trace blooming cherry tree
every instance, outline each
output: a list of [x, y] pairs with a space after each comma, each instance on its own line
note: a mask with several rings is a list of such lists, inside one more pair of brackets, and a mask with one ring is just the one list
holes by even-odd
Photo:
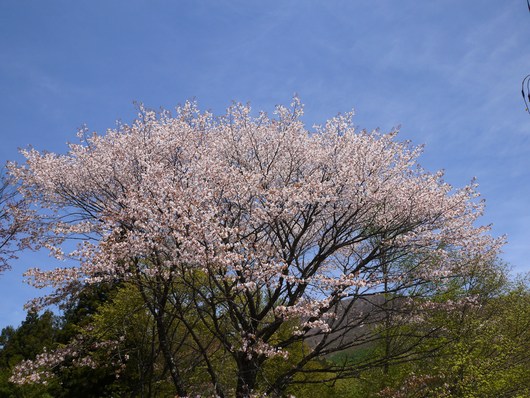
[[[21, 183], [20, 192], [36, 209], [32, 238], [35, 245], [48, 247], [57, 258], [71, 257], [80, 261], [78, 266], [47, 271], [32, 269], [26, 274], [36, 287], [52, 286], [55, 292], [31, 303], [38, 307], [73, 299], [82, 284], [127, 280], [137, 285], [156, 323], [159, 342], [178, 395], [184, 396], [190, 388], [170, 348], [169, 320], [177, 320], [188, 326], [190, 337], [209, 374], [215, 395], [224, 396], [233, 387], [240, 398], [256, 389], [279, 394], [314, 359], [380, 339], [380, 328], [390, 311], [397, 312], [396, 300], [428, 294], [444, 280], [495, 257], [502, 242], [487, 235], [488, 228], [476, 224], [484, 208], [474, 183], [457, 191], [443, 181], [441, 172], [431, 174], [416, 163], [422, 149], [397, 140], [397, 131], [386, 134], [355, 130], [351, 114], [337, 116], [311, 133], [303, 127], [301, 105], [296, 98], [289, 108], [278, 106], [273, 118], [262, 112], [254, 118], [249, 107], [235, 103], [222, 118], [200, 112], [192, 102], [178, 108], [175, 116], [141, 109], [136, 121], [100, 135], [80, 132], [81, 143], [70, 145], [67, 155], [25, 150], [26, 164], [11, 164], [10, 171]], [[235, 362], [237, 383], [234, 387], [220, 385], [218, 366], [193, 328], [197, 321]], [[268, 360], [283, 356], [290, 364], [265, 385], [258, 385], [259, 374]], [[329, 365], [335, 376], [352, 374], [354, 364]], [[76, 251], [64, 253], [65, 239], [82, 238]], [[305, 348], [293, 360], [289, 353], [302, 342]], [[391, 355], [402, 359], [407, 347]], [[32, 379], [21, 370], [21, 378]]]

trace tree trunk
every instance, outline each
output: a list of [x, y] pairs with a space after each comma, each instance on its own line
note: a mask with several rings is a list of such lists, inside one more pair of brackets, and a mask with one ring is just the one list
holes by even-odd
[[255, 388], [256, 386], [256, 381], [259, 368], [258, 362], [255, 358], [249, 359], [247, 358], [245, 353], [242, 353], [238, 361], [238, 371], [236, 393], [236, 398], [248, 398]]

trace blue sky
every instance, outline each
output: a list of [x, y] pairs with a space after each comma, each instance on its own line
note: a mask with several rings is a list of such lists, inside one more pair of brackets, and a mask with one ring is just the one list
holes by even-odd
[[[254, 109], [272, 111], [275, 104], [287, 104], [296, 92], [306, 105], [305, 123], [309, 126], [355, 108], [357, 124], [363, 128], [388, 130], [401, 124], [400, 139], [427, 145], [420, 164], [432, 171], [445, 168], [447, 181], [459, 188], [476, 176], [488, 205], [483, 223], [493, 223], [494, 235], [507, 234], [509, 242], [502, 257], [518, 272], [530, 271], [530, 115], [526, 113], [519, 89], [524, 76], [530, 73], [530, 17], [525, 0], [347, 0], [284, 0], [272, 1], [224, 0], [164, 1], [157, 0], [71, 1], [32, 1], [0, 0], [0, 162], [20, 159], [17, 148], [30, 146], [56, 152], [65, 152], [67, 141], [76, 141], [75, 132], [83, 124], [99, 132], [115, 125], [115, 120], [131, 121], [135, 113], [134, 100], [153, 108], [172, 108], [188, 99], [196, 98], [201, 108], [220, 113], [234, 100], [252, 103]], [[51, 266], [51, 260], [44, 254], [22, 253], [11, 271], [0, 276], [0, 287], [4, 297], [0, 305], [0, 327], [18, 324], [24, 317], [23, 302], [40, 293], [22, 284], [22, 271], [31, 266]]]

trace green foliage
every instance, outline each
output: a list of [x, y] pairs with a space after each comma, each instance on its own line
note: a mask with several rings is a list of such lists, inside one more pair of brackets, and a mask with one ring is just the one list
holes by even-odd
[[508, 283], [501, 273], [497, 278], [487, 275], [479, 275], [477, 279], [450, 291], [437, 299], [441, 305], [462, 296], [463, 290], [468, 296], [471, 292], [477, 301], [473, 304], [460, 306], [455, 310], [449, 311], [442, 309], [432, 312], [431, 317], [423, 322], [440, 329], [441, 333], [431, 344], [440, 344], [440, 349], [422, 360], [409, 364], [409, 370], [383, 390], [382, 396], [391, 398], [428, 397], [438, 398], [449, 397], [475, 398], [524, 397], [530, 396], [530, 289], [526, 283], [520, 282], [513, 284]]
[[458, 331], [460, 335], [451, 348], [450, 356], [438, 366], [444, 366], [449, 372], [453, 386], [451, 390], [460, 396], [472, 398], [477, 397], [498, 397], [510, 395], [516, 392], [526, 397], [530, 392], [530, 292], [526, 287], [519, 285], [509, 292], [491, 300], [481, 310], [465, 315]]
[[119, 342], [117, 349], [111, 352], [105, 350], [94, 353], [96, 360], [102, 362], [111, 360], [120, 364], [119, 377], [114, 380], [114, 388], [125, 394], [135, 396], [166, 396], [172, 390], [172, 386], [161, 362], [160, 354], [152, 316], [146, 308], [138, 289], [134, 285], [125, 284], [118, 289], [110, 300], [100, 306], [91, 321], [91, 329], [86, 332], [88, 337], [95, 341], [115, 341]]

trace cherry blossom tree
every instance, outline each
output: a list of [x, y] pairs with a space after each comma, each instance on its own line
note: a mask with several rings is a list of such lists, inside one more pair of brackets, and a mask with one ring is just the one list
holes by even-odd
[[[37, 308], [74, 299], [81, 285], [106, 281], [129, 281], [137, 286], [155, 322], [158, 340], [177, 393], [182, 396], [193, 390], [171, 345], [175, 321], [187, 329], [186, 343], [194, 348], [210, 378], [212, 395], [246, 397], [254, 391], [281, 394], [289, 384], [305, 380], [304, 373], [321, 373], [321, 380], [352, 376], [362, 368], [408, 360], [409, 345], [362, 362], [343, 361], [311, 366], [315, 360], [390, 338], [388, 333], [421, 314], [421, 308], [407, 309], [421, 295], [423, 304], [448, 279], [495, 257], [503, 240], [489, 237], [487, 228], [476, 223], [484, 208], [473, 183], [457, 191], [443, 181], [443, 173], [427, 173], [416, 161], [422, 149], [397, 140], [397, 132], [359, 131], [353, 127], [352, 114], [338, 115], [310, 132], [303, 127], [301, 105], [296, 98], [289, 108], [278, 106], [273, 118], [262, 112], [253, 118], [249, 107], [234, 103], [221, 118], [199, 111], [192, 102], [178, 108], [175, 116], [141, 108], [137, 120], [100, 135], [80, 132], [80, 144], [71, 144], [66, 155], [24, 149], [26, 164], [10, 166], [11, 174], [20, 181], [20, 192], [35, 208], [32, 244], [48, 247], [56, 257], [79, 259], [79, 266], [50, 270], [30, 269], [26, 275], [36, 287], [52, 286], [55, 292], [32, 302]], [[214, 358], [221, 350], [234, 364], [236, 385], [225, 385], [219, 377], [226, 365]], [[265, 380], [261, 370], [282, 357], [286, 363]], [[81, 239], [77, 250], [64, 253], [64, 243], [71, 238]], [[24, 380], [36, 368], [27, 364], [19, 369], [19, 380]], [[418, 341], [434, 331], [418, 331]]]

